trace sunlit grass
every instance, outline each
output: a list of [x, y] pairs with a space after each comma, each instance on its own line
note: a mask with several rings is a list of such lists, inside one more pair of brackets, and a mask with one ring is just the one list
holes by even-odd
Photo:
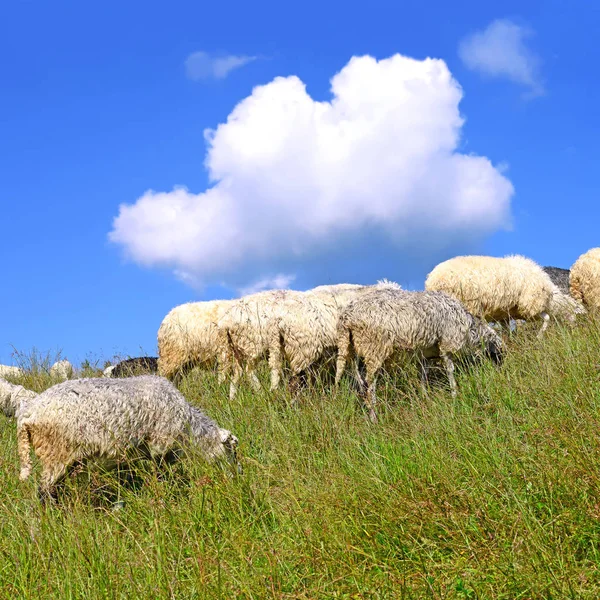
[[[8, 598], [600, 598], [600, 426], [600, 328], [593, 322], [572, 329], [553, 326], [541, 343], [525, 329], [510, 337], [507, 359], [500, 369], [487, 364], [458, 375], [459, 394], [454, 401], [442, 387], [422, 396], [416, 376], [381, 381], [380, 423], [372, 425], [349, 388], [334, 396], [324, 385], [302, 394], [295, 404], [285, 392], [255, 394], [245, 387], [233, 402], [212, 373], [192, 372], [179, 386], [186, 397], [238, 436], [245, 474], [234, 479], [190, 456], [164, 477], [148, 464], [136, 466], [136, 484], [118, 483], [118, 475], [84, 471], [68, 481], [60, 505], [43, 510], [38, 505], [34, 481], [19, 483], [14, 421], [0, 416], [0, 596]], [[53, 383], [46, 370], [31, 366], [21, 383], [39, 391]], [[114, 499], [124, 501], [124, 509], [112, 510]]]

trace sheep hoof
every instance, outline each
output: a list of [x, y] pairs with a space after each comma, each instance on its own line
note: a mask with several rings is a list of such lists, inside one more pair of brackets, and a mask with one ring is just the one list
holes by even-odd
[[378, 421], [378, 417], [374, 409], [372, 407], [369, 411], [369, 420], [373, 423], [377, 423]]
[[41, 505], [43, 507], [50, 505], [56, 505], [57, 501], [56, 489], [48, 489], [40, 486], [38, 489], [38, 498]]

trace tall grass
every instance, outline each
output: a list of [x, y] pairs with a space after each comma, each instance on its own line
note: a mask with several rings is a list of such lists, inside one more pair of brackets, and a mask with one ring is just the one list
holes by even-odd
[[[510, 336], [508, 358], [500, 369], [487, 364], [458, 375], [459, 393], [454, 401], [443, 388], [422, 396], [416, 377], [407, 383], [390, 378], [381, 388], [380, 423], [371, 425], [352, 392], [307, 391], [294, 405], [286, 395], [256, 394], [244, 389], [232, 403], [213, 375], [194, 371], [180, 385], [185, 396], [238, 436], [245, 474], [233, 479], [189, 456], [164, 478], [148, 465], [137, 466], [139, 485], [119, 484], [116, 475], [85, 472], [69, 480], [62, 502], [43, 511], [38, 505], [34, 481], [19, 484], [14, 421], [0, 417], [0, 597], [9, 598], [600, 598], [600, 327], [587, 322], [572, 330], [553, 326], [541, 343], [526, 331]], [[42, 369], [25, 377], [31, 386], [41, 390], [52, 383]], [[97, 488], [109, 487], [125, 504], [116, 512]]]

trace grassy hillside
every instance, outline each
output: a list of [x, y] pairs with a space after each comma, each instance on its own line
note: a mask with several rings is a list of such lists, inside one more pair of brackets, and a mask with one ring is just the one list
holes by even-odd
[[[383, 384], [380, 424], [370, 425], [352, 393], [310, 392], [290, 407], [285, 396], [255, 395], [246, 389], [230, 404], [225, 386], [218, 386], [212, 374], [192, 373], [180, 386], [186, 397], [238, 436], [245, 472], [236, 481], [190, 457], [163, 479], [149, 466], [140, 465], [144, 485], [117, 485], [115, 476], [82, 473], [69, 481], [61, 507], [40, 510], [34, 481], [19, 483], [14, 421], [0, 417], [0, 598], [600, 598], [600, 326], [586, 322], [573, 330], [552, 327], [541, 344], [525, 330], [513, 337], [505, 364], [499, 370], [488, 364], [458, 377], [459, 395], [454, 401], [442, 388], [422, 397], [416, 381]], [[39, 390], [50, 384], [46, 376], [34, 373], [24, 383]], [[112, 511], [106, 489], [126, 502], [122, 510]]]

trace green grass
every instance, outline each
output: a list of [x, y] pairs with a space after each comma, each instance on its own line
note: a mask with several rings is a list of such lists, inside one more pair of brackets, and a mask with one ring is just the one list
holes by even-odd
[[[459, 394], [454, 400], [442, 388], [422, 397], [416, 380], [381, 383], [380, 423], [372, 425], [349, 390], [336, 396], [325, 391], [306, 393], [294, 407], [284, 395], [254, 394], [245, 388], [233, 403], [211, 373], [192, 372], [181, 384], [183, 394], [239, 437], [244, 474], [235, 480], [189, 456], [163, 479], [147, 464], [138, 467], [143, 486], [118, 485], [115, 475], [87, 472], [70, 479], [61, 505], [42, 510], [37, 502], [35, 480], [19, 483], [14, 421], [0, 417], [0, 598], [595, 598], [600, 598], [600, 326], [585, 322], [573, 330], [553, 326], [541, 343], [525, 330], [510, 339], [506, 363], [499, 369], [487, 364], [458, 376]], [[41, 390], [51, 383], [43, 368], [26, 376], [24, 383]], [[115, 512], [97, 489], [106, 485], [126, 503], [123, 509]]]

